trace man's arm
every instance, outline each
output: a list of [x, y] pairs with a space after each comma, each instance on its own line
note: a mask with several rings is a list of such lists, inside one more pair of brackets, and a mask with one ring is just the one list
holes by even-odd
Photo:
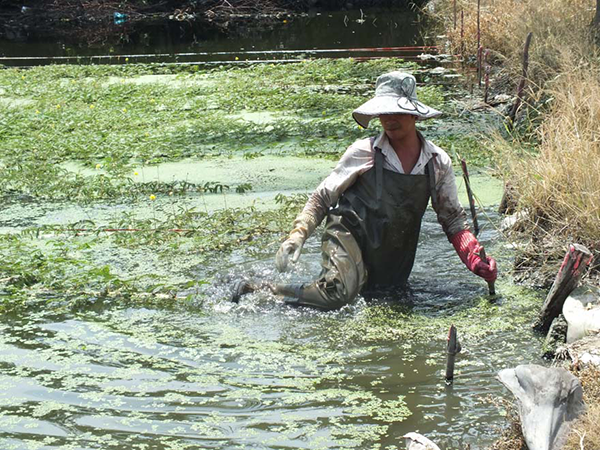
[[317, 188], [310, 197], [302, 211], [293, 222], [293, 227], [287, 240], [283, 243], [276, 256], [276, 265], [279, 271], [285, 270], [291, 255], [291, 262], [297, 262], [304, 243], [322, 221], [326, 215], [331, 206], [335, 205], [343, 192], [355, 182], [358, 176], [373, 166], [373, 153], [371, 148], [370, 139], [364, 139], [356, 142], [348, 148], [332, 172]]
[[466, 213], [459, 200], [455, 177], [450, 158], [445, 154], [438, 154], [434, 165], [436, 180], [435, 186], [437, 194], [437, 202], [432, 202], [433, 208], [437, 215], [438, 221], [450, 242], [453, 236], [462, 231], [469, 229]]
[[437, 201], [432, 204], [441, 225], [449, 240], [453, 245], [458, 255], [469, 270], [488, 281], [494, 281], [497, 276], [497, 269], [495, 260], [489, 256], [485, 261], [480, 257], [481, 246], [469, 228], [466, 214], [459, 200], [454, 174], [449, 157], [443, 153], [439, 159], [439, 168], [435, 171], [437, 177], [436, 181]]
[[300, 227], [304, 228], [306, 232], [306, 238], [310, 236], [325, 217], [330, 207], [336, 204], [343, 192], [355, 182], [359, 175], [363, 173], [373, 165], [373, 155], [370, 146], [370, 140], [363, 140], [358, 141], [348, 148], [330, 175], [318, 186], [309, 199], [302, 211], [293, 222], [293, 229]]

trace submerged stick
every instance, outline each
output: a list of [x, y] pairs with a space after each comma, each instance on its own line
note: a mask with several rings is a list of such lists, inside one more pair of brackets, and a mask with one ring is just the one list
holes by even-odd
[[445, 381], [446, 379], [446, 384], [450, 385], [453, 383], [454, 375], [455, 360], [456, 354], [461, 351], [461, 346], [458, 340], [457, 335], [457, 330], [455, 326], [451, 325], [448, 335], [447, 340], [447, 359]]
[[[475, 238], [478, 236], [479, 230], [479, 225], [477, 219], [477, 214], [473, 194], [470, 186], [470, 182], [469, 177], [466, 161], [462, 158], [461, 163], [464, 179], [472, 218]], [[486, 281], [488, 285], [489, 295], [496, 295], [495, 286], [495, 281]], [[479, 255], [482, 260], [487, 262], [487, 256], [485, 250], [483, 246], [481, 247]]]

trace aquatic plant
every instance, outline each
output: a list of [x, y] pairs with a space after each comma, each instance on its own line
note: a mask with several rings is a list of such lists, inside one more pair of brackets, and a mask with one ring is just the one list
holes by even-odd
[[[395, 440], [412, 417], [434, 428], [437, 418], [418, 410], [409, 374], [431, 377], [431, 393], [439, 399], [437, 354], [450, 321], [458, 323], [466, 343], [478, 344], [514, 330], [526, 321], [534, 295], [527, 291], [512, 293], [503, 285], [504, 302], [498, 305], [479, 297], [409, 310], [397, 306], [359, 303], [339, 312], [300, 311], [282, 306], [282, 300], [262, 292], [236, 306], [226, 301], [231, 281], [248, 275], [285, 280], [309, 273], [305, 267], [299, 274], [274, 274], [270, 261], [311, 189], [296, 168], [307, 161], [314, 178], [332, 167], [331, 161], [308, 158], [335, 158], [354, 138], [369, 135], [350, 121], [349, 111], [371, 94], [373, 79], [383, 71], [405, 67], [399, 60], [368, 61], [339, 60], [241, 68], [224, 67], [207, 70], [175, 65], [50, 67], [0, 71], [0, 193], [9, 210], [0, 219], [0, 291], [2, 370], [0, 445], [117, 448], [280, 447], [282, 440], [314, 449], [351, 448], [396, 449]], [[282, 163], [293, 154], [294, 180], [282, 180], [270, 166], [259, 166], [256, 178], [226, 176], [189, 180], [178, 171], [187, 161], [200, 158], [213, 165], [238, 164], [245, 170], [262, 158]], [[443, 143], [458, 153], [476, 152], [476, 143], [462, 139], [473, 130], [468, 126]], [[433, 85], [419, 93], [426, 103], [447, 108], [448, 117], [459, 117], [445, 102], [441, 87]], [[318, 238], [306, 244], [307, 264], [318, 267]], [[185, 160], [172, 180], [163, 175], [162, 163]], [[512, 344], [503, 346], [491, 359], [524, 352]], [[61, 433], [39, 437], [34, 432], [58, 424]], [[271, 194], [271, 200], [256, 199], [248, 190]], [[482, 363], [466, 357], [457, 368]], [[13, 395], [24, 382], [36, 387]], [[486, 415], [497, 416], [495, 407], [485, 407]], [[280, 179], [255, 187], [276, 174]], [[38, 397], [60, 395], [60, 402]], [[12, 99], [28, 100], [15, 107]]]
[[[349, 118], [350, 111], [372, 92], [373, 80], [383, 71], [400, 68], [415, 69], [414, 65], [395, 60], [359, 61], [350, 60], [318, 60], [293, 64], [200, 70], [196, 66], [152, 65], [96, 66], [54, 66], [0, 70], [0, 131], [0, 193], [18, 193], [47, 198], [118, 198], [140, 190], [143, 195], [158, 194], [142, 187], [133, 188], [132, 167], [153, 165], [161, 162], [226, 154], [265, 153], [312, 155], [330, 154], [339, 155], [352, 140], [365, 134]], [[427, 86], [419, 93], [425, 102], [439, 108], [443, 101], [439, 86]], [[272, 119], [257, 122], [244, 119], [249, 113], [262, 111], [276, 114]], [[163, 186], [163, 191], [177, 191], [178, 187]], [[95, 173], [86, 172], [87, 168], [101, 168]]]

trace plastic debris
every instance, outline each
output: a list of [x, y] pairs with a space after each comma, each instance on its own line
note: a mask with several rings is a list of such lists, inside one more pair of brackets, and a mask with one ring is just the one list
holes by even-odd
[[441, 450], [434, 442], [422, 435], [414, 432], [409, 432], [402, 437], [406, 439], [406, 446], [407, 450]]
[[505, 369], [499, 372], [498, 378], [513, 394], [517, 401], [524, 438], [529, 450], [552, 450], [560, 448], [567, 436], [571, 421], [579, 416], [584, 410], [581, 383], [577, 378], [566, 370], [561, 368], [548, 368], [537, 365], [520, 365], [513, 369]]
[[115, 12], [114, 15], [114, 22], [116, 25], [120, 25], [125, 23], [128, 21], [128, 17], [126, 14], [118, 12]]
[[567, 335], [567, 343], [571, 343], [586, 336], [600, 332], [600, 289], [593, 287], [582, 286], [574, 290], [566, 299], [562, 310], [565, 318], [568, 324]]

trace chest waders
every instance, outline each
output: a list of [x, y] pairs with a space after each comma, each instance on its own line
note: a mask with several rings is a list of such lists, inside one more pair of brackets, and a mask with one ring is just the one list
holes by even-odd
[[375, 148], [374, 167], [358, 177], [357, 181], [343, 193], [336, 208], [330, 210], [322, 240], [323, 269], [318, 280], [311, 284], [279, 286], [280, 293], [299, 298], [291, 304], [316, 307], [322, 309], [337, 309], [351, 302], [361, 290], [371, 291], [378, 288], [401, 287], [405, 285], [413, 266], [422, 220], [431, 192], [436, 202], [433, 158], [427, 163], [425, 175], [410, 175], [397, 173], [383, 168], [384, 156], [379, 148]]

